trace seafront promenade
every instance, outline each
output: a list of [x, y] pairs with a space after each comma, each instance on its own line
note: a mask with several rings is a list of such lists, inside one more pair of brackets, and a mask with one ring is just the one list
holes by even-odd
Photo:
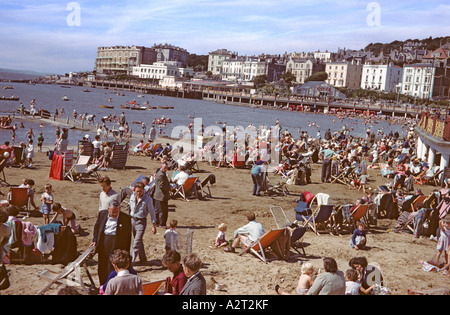
[[121, 91], [132, 91], [140, 93], [181, 98], [198, 99], [227, 104], [269, 108], [309, 111], [313, 112], [352, 111], [367, 111], [371, 115], [375, 115], [379, 114], [394, 117], [419, 118], [422, 109], [404, 105], [390, 104], [377, 104], [373, 102], [361, 101], [337, 101], [331, 102], [305, 97], [292, 96], [288, 97], [263, 95], [260, 93], [253, 94], [250, 87], [228, 87], [223, 84], [203, 84], [190, 85], [187, 83], [185, 89], [173, 88], [164, 88], [159, 85], [153, 84], [135, 83], [126, 81], [106, 80], [96, 80], [85, 82], [84, 86], [95, 88], [111, 89]]

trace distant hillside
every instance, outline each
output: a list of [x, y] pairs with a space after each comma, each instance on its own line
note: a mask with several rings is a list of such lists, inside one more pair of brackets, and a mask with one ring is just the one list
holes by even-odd
[[397, 49], [398, 51], [402, 47], [408, 42], [421, 43], [418, 47], [420, 49], [434, 50], [438, 48], [442, 44], [450, 43], [450, 35], [445, 37], [438, 37], [434, 38], [430, 37], [426, 39], [418, 40], [420, 39], [410, 39], [403, 41], [396, 40], [390, 43], [382, 44], [384, 43], [371, 43], [365, 47], [365, 51], [370, 51], [378, 55], [382, 50], [384, 54], [389, 54], [391, 50]]
[[33, 80], [45, 75], [45, 74], [32, 71], [23, 70], [5, 69], [1, 69], [0, 67], [0, 79], [13, 80]]

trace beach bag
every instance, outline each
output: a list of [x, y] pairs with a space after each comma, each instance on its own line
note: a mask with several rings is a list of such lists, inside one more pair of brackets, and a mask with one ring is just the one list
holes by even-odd
[[8, 273], [3, 263], [0, 267], [0, 290], [4, 290], [8, 289], [10, 285]]
[[48, 157], [50, 161], [51, 160], [53, 159], [54, 151], [54, 150], [50, 150], [49, 153]]

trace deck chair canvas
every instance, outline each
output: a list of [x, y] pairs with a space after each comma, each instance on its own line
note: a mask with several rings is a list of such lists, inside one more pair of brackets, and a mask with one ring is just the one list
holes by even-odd
[[25, 188], [19, 187], [10, 187], [10, 197], [9, 204], [15, 206], [19, 208], [24, 208], [27, 213], [29, 210], [29, 201], [28, 188], [24, 187]]
[[207, 197], [212, 197], [210, 186], [214, 184], [211, 183], [211, 177], [215, 175], [211, 174], [210, 175], [200, 182], [200, 189], [203, 196], [204, 198], [206, 194]]
[[[306, 231], [306, 227], [300, 227], [296, 226], [293, 222], [294, 220], [291, 221], [286, 215], [285, 211], [279, 206], [271, 206], [270, 210], [274, 218], [278, 228], [283, 228], [288, 227], [291, 233], [291, 247], [300, 254], [298, 248], [302, 249], [303, 255], [307, 256], [303, 246], [302, 239]], [[294, 226], [293, 230], [289, 227]]]
[[265, 263], [269, 262], [268, 261], [265, 255], [264, 250], [273, 245], [277, 246], [278, 244], [276, 242], [285, 232], [285, 228], [280, 229], [272, 230], [266, 233], [259, 238], [248, 246], [243, 249], [238, 255], [241, 256], [249, 251], [255, 255]]
[[417, 209], [417, 205], [420, 203], [424, 203], [427, 200], [428, 196], [424, 195], [422, 195], [418, 197], [411, 203], [411, 212], [415, 212], [417, 211], [421, 209]]
[[368, 229], [370, 228], [370, 226], [368, 216], [369, 204], [360, 204], [352, 211], [351, 216], [351, 220], [354, 227], [356, 226], [356, 222], [361, 221], [359, 220], [364, 220], [365, 224], [366, 224]]
[[66, 178], [67, 178], [73, 182], [80, 176], [84, 173], [86, 172], [87, 164], [88, 164], [91, 157], [86, 155], [80, 155], [77, 161], [68, 172], [67, 171]]
[[330, 218], [334, 207], [334, 205], [321, 205], [309, 216], [303, 216], [302, 214], [303, 223], [304, 221], [303, 226], [306, 227], [308, 226], [313, 230], [315, 234], [319, 236], [320, 235], [318, 232], [317, 225], [323, 223], [327, 222]]
[[[42, 296], [46, 291], [50, 289], [53, 284], [60, 282], [66, 282], [67, 285], [73, 285], [80, 286], [86, 294], [89, 294], [90, 288], [94, 288], [95, 286], [94, 282], [91, 276], [87, 267], [86, 261], [87, 257], [91, 254], [95, 247], [90, 247], [73, 262], [68, 265], [61, 273], [57, 274], [51, 272], [46, 270], [39, 274], [39, 276], [45, 279], [50, 280], [50, 283], [37, 294]], [[90, 281], [90, 286], [91, 287], [87, 288], [82, 278], [81, 269], [82, 264]], [[68, 279], [66, 278], [73, 272], [75, 272], [75, 277]]]
[[162, 280], [146, 283], [143, 284], [143, 294], [146, 295], [155, 295], [160, 290], [163, 285], [166, 285], [167, 281], [165, 278], [164, 280]]
[[172, 197], [174, 198], [179, 195], [186, 201], [190, 201], [189, 200], [187, 197], [188, 192], [190, 192], [198, 178], [199, 177], [189, 177], [183, 185], [179, 187], [173, 192]]

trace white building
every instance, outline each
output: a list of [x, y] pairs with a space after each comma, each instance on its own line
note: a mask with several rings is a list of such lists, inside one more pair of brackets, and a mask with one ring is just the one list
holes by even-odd
[[365, 64], [363, 67], [361, 83], [361, 88], [368, 90], [375, 90], [387, 92], [396, 92], [396, 85], [400, 83], [402, 79], [403, 73], [403, 69], [390, 63], [389, 65], [377, 65]]
[[328, 63], [332, 61], [332, 53], [327, 51], [326, 52], [322, 52], [318, 51], [316, 52], [314, 52], [314, 59], [319, 61], [323, 63]]
[[301, 83], [305, 83], [305, 80], [315, 73], [320, 71], [324, 71], [325, 67], [323, 64], [319, 64], [315, 63], [310, 60], [300, 59], [290, 59], [286, 65], [286, 72], [291, 72], [296, 78], [296, 82]]
[[336, 87], [344, 87], [352, 89], [356, 89], [361, 86], [362, 66], [357, 62], [333, 62], [328, 64], [327, 62], [325, 70], [328, 76], [326, 83], [330, 84]]
[[403, 74], [401, 90], [401, 94], [408, 95], [414, 97], [429, 99], [433, 98], [434, 81], [436, 69], [433, 65], [429, 64], [413, 64], [409, 65], [405, 65], [403, 68]]
[[223, 61], [229, 59], [233, 57], [233, 54], [229, 51], [225, 49], [219, 49], [217, 50], [209, 53], [208, 64], [208, 71], [210, 71], [214, 74], [217, 75], [222, 73], [222, 71]]
[[194, 73], [193, 69], [189, 68], [182, 68], [180, 62], [172, 61], [167, 61], [165, 62], [156, 62], [152, 64], [143, 64], [139, 66], [133, 67], [132, 75], [137, 76], [141, 78], [155, 79], [162, 80], [167, 76], [182, 77], [188, 75], [192, 76]]
[[268, 75], [268, 62], [262, 61], [256, 57], [235, 57], [237, 58], [228, 59], [223, 61], [222, 74], [222, 80], [227, 81], [233, 81], [248, 82], [252, 81], [254, 77], [261, 75]]

